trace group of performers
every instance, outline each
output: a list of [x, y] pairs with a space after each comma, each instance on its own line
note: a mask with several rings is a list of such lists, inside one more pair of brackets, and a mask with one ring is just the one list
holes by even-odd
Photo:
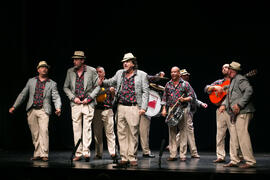
[[[160, 86], [153, 86], [153, 82], [164, 77], [165, 73], [161, 72], [155, 76], [151, 76], [138, 68], [137, 59], [132, 53], [126, 53], [121, 61], [123, 65], [123, 69], [118, 70], [112, 78], [105, 78], [105, 69], [100, 66], [94, 68], [86, 64], [86, 58], [83, 51], [75, 51], [72, 57], [74, 66], [68, 69], [63, 89], [70, 102], [74, 139], [75, 146], [79, 141], [73, 161], [90, 161], [91, 154], [90, 147], [92, 140], [92, 130], [94, 135], [95, 147], [95, 159], [103, 159], [103, 129], [107, 140], [108, 151], [112, 159], [120, 158], [119, 165], [138, 166], [137, 149], [140, 142], [144, 158], [155, 158], [149, 147], [149, 136], [151, 117], [147, 113], [149, 102], [149, 92], [151, 87], [160, 87], [162, 91], [160, 115], [165, 118], [171, 113], [174, 118], [179, 117], [172, 113], [176, 107], [181, 107], [181, 117], [174, 126], [168, 126], [169, 133], [169, 143], [168, 147], [170, 155], [167, 161], [177, 161], [179, 145], [179, 155], [180, 161], [186, 161], [187, 147], [188, 144], [192, 158], [200, 158], [195, 141], [193, 122], [193, 116], [196, 111], [197, 107], [207, 108], [207, 104], [199, 101], [193, 89], [188, 81], [190, 75], [187, 71], [176, 66], [172, 67], [170, 72], [171, 78], [164, 87]], [[241, 66], [238, 62], [233, 62], [222, 67], [224, 78], [204, 87], [206, 92], [219, 98], [219, 94], [225, 94], [216, 105], [218, 106], [216, 114], [217, 125], [216, 146], [217, 159], [213, 163], [225, 163], [225, 135], [228, 128], [230, 135], [230, 162], [223, 166], [228, 167], [253, 168], [256, 164], [248, 130], [249, 123], [255, 110], [250, 100], [253, 90], [247, 78], [240, 74]], [[38, 75], [29, 79], [26, 85], [8, 112], [13, 113], [24, 101], [28, 96], [28, 102], [26, 107], [28, 124], [31, 132], [34, 149], [32, 160], [49, 161], [49, 139], [48, 132], [49, 117], [52, 112], [52, 104], [54, 104], [56, 115], [61, 116], [61, 98], [57, 89], [57, 83], [48, 77], [48, 72], [50, 67], [46, 61], [40, 61], [37, 67]], [[227, 82], [226, 86], [221, 86]]]

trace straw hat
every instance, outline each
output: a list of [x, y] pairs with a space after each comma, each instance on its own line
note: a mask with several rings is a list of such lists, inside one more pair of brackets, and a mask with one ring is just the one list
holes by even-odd
[[120, 62], [124, 62], [129, 60], [136, 59], [135, 55], [134, 57], [132, 53], [126, 53], [124, 56], [122, 61]]
[[240, 71], [241, 69], [241, 64], [237, 62], [233, 61], [229, 66], [229, 68], [236, 71]]
[[84, 52], [82, 51], [75, 51], [73, 57], [72, 55], [72, 59], [85, 59], [86, 58]]
[[37, 67], [38, 70], [40, 67], [47, 67], [49, 70], [50, 67], [47, 63], [46, 61], [40, 61]]
[[188, 73], [186, 69], [182, 69], [181, 71], [180, 69], [180, 74], [183, 75], [190, 75], [190, 73]]

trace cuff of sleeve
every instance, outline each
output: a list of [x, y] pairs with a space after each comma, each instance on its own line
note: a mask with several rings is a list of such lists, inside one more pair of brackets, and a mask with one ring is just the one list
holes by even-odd
[[240, 109], [242, 109], [242, 107], [239, 103], [237, 104]]
[[74, 102], [75, 96], [71, 98], [71, 101]]
[[93, 99], [89, 96], [87, 96], [87, 101], [88, 103], [92, 102]]

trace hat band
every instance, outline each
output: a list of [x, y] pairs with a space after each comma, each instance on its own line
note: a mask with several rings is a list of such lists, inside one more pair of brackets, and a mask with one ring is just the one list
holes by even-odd
[[50, 68], [50, 66], [45, 64], [41, 64], [43, 65], [39, 65], [37, 68], [37, 69], [41, 67], [45, 67]]
[[75, 55], [71, 57], [74, 58], [79, 58], [83, 59], [87, 57], [79, 55]]

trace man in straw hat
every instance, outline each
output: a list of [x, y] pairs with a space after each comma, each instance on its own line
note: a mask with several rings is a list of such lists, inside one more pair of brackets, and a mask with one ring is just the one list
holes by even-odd
[[[206, 108], [209, 106], [207, 104], [197, 99], [197, 97], [195, 92], [194, 90], [194, 94], [195, 98], [189, 103], [189, 107], [187, 113], [188, 118], [187, 121], [187, 138], [190, 151], [192, 159], [193, 158], [200, 158], [199, 154], [198, 153], [195, 141], [194, 129], [193, 122], [193, 116], [196, 112], [197, 111], [197, 107], [201, 107]], [[190, 72], [189, 74], [186, 69], [181, 69], [180, 72], [181, 78], [186, 81], [189, 81]], [[176, 139], [177, 137], [177, 142], [179, 142], [180, 137], [180, 135], [178, 132]]]
[[132, 53], [126, 53], [122, 61], [123, 65], [123, 69], [117, 71], [115, 75], [111, 78], [106, 80], [100, 79], [99, 84], [106, 86], [116, 86], [116, 97], [118, 102], [117, 123], [117, 129], [118, 139], [120, 147], [120, 153], [121, 159], [120, 164], [125, 165], [129, 163], [132, 166], [138, 166], [137, 158], [138, 140], [139, 128], [139, 124], [141, 116], [145, 114], [148, 106], [149, 92], [149, 84], [146, 73], [138, 69], [136, 57], [134, 57]]
[[[216, 151], [217, 159], [212, 162], [217, 163], [224, 163], [225, 161], [226, 154], [225, 149], [225, 142], [226, 132], [228, 128], [229, 130], [230, 135], [231, 134], [235, 132], [235, 129], [232, 123], [231, 123], [229, 114], [225, 111], [220, 112], [220, 105], [222, 102], [217, 105], [218, 107], [216, 111], [216, 123], [217, 127], [216, 136]], [[229, 64], [224, 64], [222, 67], [222, 73], [225, 77], [222, 79], [217, 80], [211, 84], [210, 85], [206, 85], [205, 90], [206, 93], [211, 94], [213, 91], [222, 92], [226, 90], [221, 86], [220, 85], [224, 83], [226, 81], [230, 81], [229, 70]], [[230, 142], [230, 157], [233, 158], [237, 156], [240, 153], [239, 148], [236, 143], [234, 147], [232, 142], [231, 144]], [[230, 137], [230, 141], [234, 141], [234, 139]]]
[[37, 160], [48, 161], [49, 147], [49, 134], [48, 128], [49, 120], [49, 116], [51, 113], [52, 109], [51, 105], [51, 101], [53, 101], [56, 111], [55, 110], [56, 115], [60, 116], [61, 112], [61, 100], [57, 88], [57, 84], [53, 80], [49, 79], [48, 74], [49, 65], [44, 61], [40, 61], [37, 67], [38, 76], [29, 79], [26, 85], [22, 91], [17, 98], [13, 106], [9, 110], [10, 113], [13, 113], [23, 102], [27, 96], [29, 97], [28, 102], [26, 107], [28, 124], [32, 135], [32, 139], [34, 147], [34, 152], [33, 156], [30, 160]]
[[74, 65], [74, 67], [68, 69], [63, 89], [70, 101], [71, 108], [73, 129], [74, 137], [74, 143], [76, 144], [81, 139], [82, 141], [79, 146], [75, 154], [73, 161], [80, 161], [84, 156], [85, 161], [90, 161], [90, 146], [92, 139], [92, 131], [91, 127], [92, 121], [94, 114], [94, 107], [96, 103], [95, 99], [100, 89], [98, 85], [98, 76], [95, 68], [86, 65], [85, 60], [86, 58], [83, 51], [75, 51], [72, 57]]
[[[253, 93], [253, 89], [249, 82], [247, 78], [239, 73], [241, 69], [240, 63], [233, 61], [229, 66], [229, 76], [231, 79], [231, 81], [226, 98], [222, 104], [220, 108], [220, 112], [224, 112], [225, 110], [230, 114], [230, 118], [231, 122], [235, 128], [235, 133], [230, 133], [232, 141], [229, 142], [236, 148], [239, 144], [245, 163], [239, 166], [241, 168], [250, 168], [255, 167], [256, 163], [253, 153], [252, 146], [248, 129], [249, 124], [254, 115], [255, 109], [251, 101], [251, 97]], [[239, 156], [232, 157], [230, 155], [231, 159], [230, 163], [225, 165], [225, 167], [234, 167], [239, 165], [240, 160]]]

